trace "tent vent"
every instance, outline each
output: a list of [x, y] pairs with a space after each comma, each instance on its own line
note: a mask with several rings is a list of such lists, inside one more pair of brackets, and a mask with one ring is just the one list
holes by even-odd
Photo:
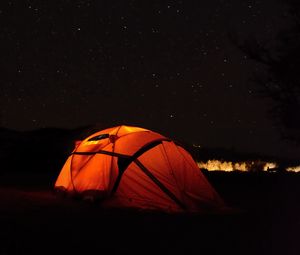
[[96, 141], [101, 140], [107, 138], [109, 138], [109, 134], [102, 134], [97, 136], [96, 136], [89, 139], [88, 141]]

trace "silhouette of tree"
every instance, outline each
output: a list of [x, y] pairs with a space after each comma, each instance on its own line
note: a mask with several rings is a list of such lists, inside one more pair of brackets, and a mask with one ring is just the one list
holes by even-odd
[[300, 6], [297, 0], [286, 0], [283, 2], [289, 5], [288, 17], [290, 21], [290, 26], [279, 33], [272, 42], [268, 41], [263, 43], [253, 36], [240, 43], [237, 36], [232, 34], [230, 36], [235, 45], [239, 48], [251, 59], [265, 66], [264, 71], [260, 70], [253, 73], [253, 80], [258, 86], [258, 91], [260, 95], [270, 98], [274, 101], [275, 105], [270, 111], [270, 115], [281, 130], [282, 138], [295, 142], [298, 146], [300, 143], [300, 116], [299, 112], [300, 108]]

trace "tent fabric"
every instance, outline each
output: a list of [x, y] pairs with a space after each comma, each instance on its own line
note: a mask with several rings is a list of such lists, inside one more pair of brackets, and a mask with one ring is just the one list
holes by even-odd
[[171, 140], [155, 132], [142, 128], [122, 125], [100, 131], [88, 137], [81, 142], [77, 142], [74, 150], [65, 163], [55, 183], [55, 189], [61, 189], [72, 194], [100, 194], [106, 198], [101, 203], [106, 207], [130, 207], [144, 209], [153, 209], [172, 212], [190, 211], [201, 212], [222, 207], [224, 203], [217, 193], [204, 176], [190, 154], [182, 147]]

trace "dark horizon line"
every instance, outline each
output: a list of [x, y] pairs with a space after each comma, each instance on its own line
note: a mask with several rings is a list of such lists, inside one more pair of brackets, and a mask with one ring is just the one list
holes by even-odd
[[[206, 146], [196, 147], [191, 143], [184, 141], [178, 141], [186, 146], [183, 147], [189, 147], [190, 152], [195, 155], [199, 153], [206, 157], [215, 154], [211, 159], [215, 159], [225, 161], [235, 161], [234, 158], [237, 158], [236, 162], [240, 161], [250, 160], [265, 160], [285, 163], [290, 162], [297, 164], [300, 160], [296, 158], [290, 158], [281, 156], [257, 152], [246, 152], [235, 147], [222, 147], [220, 146], [216, 147]], [[74, 132], [80, 132], [82, 136], [88, 132], [94, 132], [100, 124], [93, 124], [71, 128], [66, 128], [56, 127], [50, 126], [27, 130], [19, 130], [0, 126], [0, 132], [9, 132], [23, 134], [31, 134], [38, 133], [42, 131], [48, 131], [49, 133], [53, 131]], [[109, 126], [106, 127], [109, 128]]]

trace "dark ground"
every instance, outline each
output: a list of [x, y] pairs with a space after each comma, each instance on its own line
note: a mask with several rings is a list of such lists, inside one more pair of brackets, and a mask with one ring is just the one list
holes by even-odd
[[298, 242], [300, 230], [300, 174], [292, 173], [275, 173], [205, 172], [207, 177], [228, 205], [237, 209], [235, 213], [212, 215], [172, 215], [157, 213], [102, 209], [99, 205], [85, 203], [80, 201], [58, 197], [54, 195], [52, 188], [62, 166], [74, 145], [74, 141], [79, 139], [82, 134], [86, 137], [86, 131], [74, 130], [45, 129], [29, 132], [18, 132], [0, 128], [0, 255], [9, 254], [112, 254], [246, 254], [300, 254]]
[[13, 173], [14, 175], [5, 174], [1, 175], [0, 188], [0, 254], [72, 254], [76, 253], [89, 254], [202, 254], [300, 254], [298, 242], [300, 229], [300, 206], [299, 202], [300, 188], [299, 184], [300, 174], [292, 173], [238, 173], [211, 172], [205, 173], [227, 204], [238, 209], [236, 213], [215, 215], [170, 215], [162, 213], [157, 213], [102, 209], [101, 206], [80, 201], [58, 197], [53, 194], [52, 187], [55, 177], [51, 175], [34, 173], [30, 174]]

